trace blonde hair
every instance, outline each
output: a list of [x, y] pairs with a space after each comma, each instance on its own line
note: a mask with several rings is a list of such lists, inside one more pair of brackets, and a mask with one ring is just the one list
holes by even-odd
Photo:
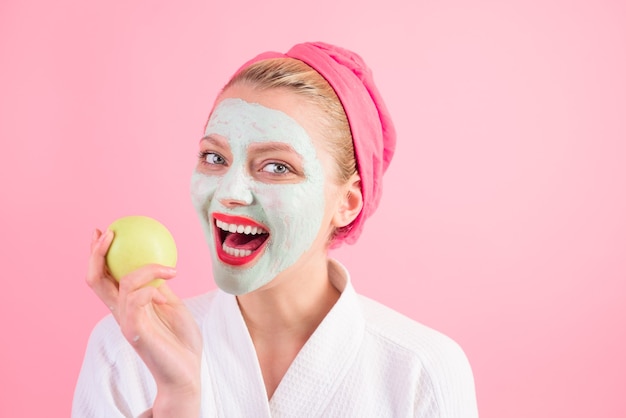
[[357, 171], [357, 166], [349, 123], [343, 107], [335, 92], [327, 81], [316, 71], [311, 67], [303, 62], [292, 58], [276, 58], [259, 61], [245, 68], [233, 76], [223, 90], [238, 84], [246, 84], [259, 89], [285, 89], [301, 96], [320, 109], [324, 117], [320, 118], [321, 129], [324, 136], [327, 141], [324, 145], [328, 152], [332, 155], [337, 167], [337, 178], [340, 184], [345, 184]]

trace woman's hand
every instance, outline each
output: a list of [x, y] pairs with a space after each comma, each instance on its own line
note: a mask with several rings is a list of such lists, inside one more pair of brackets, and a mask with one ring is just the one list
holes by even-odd
[[86, 280], [88, 284], [103, 302], [108, 306], [119, 325], [124, 336], [131, 344], [142, 359], [154, 377], [158, 391], [153, 410], [154, 417], [163, 414], [180, 417], [199, 415], [200, 401], [200, 377], [202, 346], [202, 338], [198, 327], [193, 317], [181, 300], [171, 290], [164, 282], [157, 288], [147, 284], [157, 278], [168, 280], [175, 277], [176, 272], [173, 268], [154, 264], [145, 266], [123, 277], [119, 283], [110, 275], [106, 266], [105, 257], [113, 238], [113, 232], [95, 230], [92, 239], [88, 271]]

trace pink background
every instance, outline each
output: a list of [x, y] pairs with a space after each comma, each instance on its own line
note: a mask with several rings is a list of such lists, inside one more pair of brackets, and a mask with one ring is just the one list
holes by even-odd
[[179, 276], [172, 286], [184, 297], [213, 288], [208, 252], [187, 192], [202, 126], [218, 89], [241, 63], [264, 49], [284, 50], [300, 40], [322, 40], [355, 49], [369, 62], [396, 122], [399, 135], [398, 153], [388, 173], [382, 207], [370, 221], [359, 244], [334, 254], [350, 267], [357, 290], [455, 338], [465, 349], [474, 369], [481, 417], [626, 417], [626, 99], [626, 5], [620, 1], [434, 1], [294, 0], [165, 2], [149, 1], [3, 1], [0, 6], [0, 113], [2, 214], [0, 223], [4, 285], [1, 294], [0, 417], [68, 416], [74, 386], [90, 329], [107, 312], [83, 282], [91, 232], [126, 214], [147, 214], [162, 220], [173, 231], [180, 249]]

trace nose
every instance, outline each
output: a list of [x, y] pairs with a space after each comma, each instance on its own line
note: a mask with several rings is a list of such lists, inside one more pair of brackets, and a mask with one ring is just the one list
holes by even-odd
[[238, 206], [245, 206], [253, 204], [253, 195], [251, 189], [251, 185], [252, 179], [248, 176], [243, 167], [232, 167], [222, 179], [221, 183], [216, 191], [215, 197], [224, 207], [231, 208]]

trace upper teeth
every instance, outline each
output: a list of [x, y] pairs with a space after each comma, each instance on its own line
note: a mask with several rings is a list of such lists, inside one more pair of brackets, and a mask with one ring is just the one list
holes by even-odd
[[256, 234], [260, 234], [267, 233], [263, 228], [255, 226], [245, 225], [230, 224], [219, 220], [216, 220], [217, 227], [225, 231], [236, 233], [252, 234], [252, 235]]

